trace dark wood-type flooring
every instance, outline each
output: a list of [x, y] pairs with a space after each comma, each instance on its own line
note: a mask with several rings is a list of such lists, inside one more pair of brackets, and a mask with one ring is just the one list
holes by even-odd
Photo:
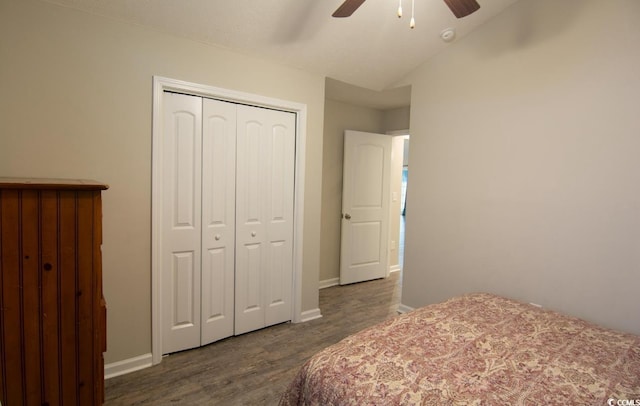
[[344, 286], [337, 286], [321, 290], [319, 299], [322, 318], [308, 322], [296, 324], [286, 323], [227, 339], [196, 349], [169, 355], [158, 365], [146, 369], [106, 380], [106, 405], [277, 405], [280, 396], [299, 368], [311, 355], [325, 347], [339, 341], [346, 336], [397, 314], [400, 293], [401, 273], [392, 273], [390, 278]]

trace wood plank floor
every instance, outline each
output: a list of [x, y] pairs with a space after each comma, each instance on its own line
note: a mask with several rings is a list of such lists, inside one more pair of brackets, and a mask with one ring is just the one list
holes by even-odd
[[304, 323], [296, 324], [286, 323], [243, 335], [222, 340], [204, 347], [167, 356], [159, 365], [106, 381], [106, 405], [277, 405], [280, 396], [299, 368], [309, 357], [319, 350], [340, 340], [346, 336], [397, 314], [400, 294], [401, 273], [392, 273], [389, 278], [345, 286], [337, 286], [321, 290], [319, 299], [322, 318]]

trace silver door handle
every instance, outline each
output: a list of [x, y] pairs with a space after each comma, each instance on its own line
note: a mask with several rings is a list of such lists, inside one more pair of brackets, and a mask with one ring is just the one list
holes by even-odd
[[345, 217], [345, 219], [349, 220], [351, 219], [351, 215], [347, 213], [346, 213], [344, 217]]

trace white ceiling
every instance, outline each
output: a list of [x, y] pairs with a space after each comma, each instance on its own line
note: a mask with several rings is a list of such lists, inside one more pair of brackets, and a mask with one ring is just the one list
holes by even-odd
[[399, 0], [367, 0], [350, 18], [334, 18], [330, 16], [344, 0], [45, 0], [50, 2], [149, 27], [169, 33], [228, 48], [332, 78], [327, 85], [327, 97], [348, 102], [352, 96], [361, 104], [382, 109], [409, 105], [410, 91], [391, 90], [405, 75], [450, 44], [444, 43], [440, 38], [441, 31], [448, 27], [456, 28], [458, 39], [518, 0], [477, 0], [482, 5], [479, 11], [460, 20], [456, 19], [442, 0], [415, 0], [416, 29], [410, 29], [411, 0], [403, 0], [404, 17], [400, 20], [396, 15]]

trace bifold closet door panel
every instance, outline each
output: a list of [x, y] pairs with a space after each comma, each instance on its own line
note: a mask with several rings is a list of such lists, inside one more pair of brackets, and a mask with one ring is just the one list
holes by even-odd
[[202, 168], [202, 232], [201, 315], [201, 345], [234, 335], [234, 295], [235, 251], [235, 177], [236, 155], [236, 104], [209, 99], [203, 99]]
[[295, 114], [241, 105], [238, 108], [236, 195], [236, 304], [235, 333], [239, 334], [289, 320], [292, 312], [292, 278], [293, 266], [292, 259], [294, 174], [295, 152]]
[[202, 168], [201, 159], [202, 129], [202, 98], [165, 92], [163, 97], [164, 121], [163, 125], [162, 210], [163, 221], [162, 240], [162, 282], [163, 354], [200, 346], [201, 332], [200, 292], [201, 288], [201, 178]]
[[236, 334], [240, 334], [290, 320], [292, 316], [293, 266], [293, 220], [296, 120], [296, 114], [193, 96], [164, 92], [163, 97], [162, 184], [161, 210], [162, 216], [161, 246], [163, 354], [196, 347]]

